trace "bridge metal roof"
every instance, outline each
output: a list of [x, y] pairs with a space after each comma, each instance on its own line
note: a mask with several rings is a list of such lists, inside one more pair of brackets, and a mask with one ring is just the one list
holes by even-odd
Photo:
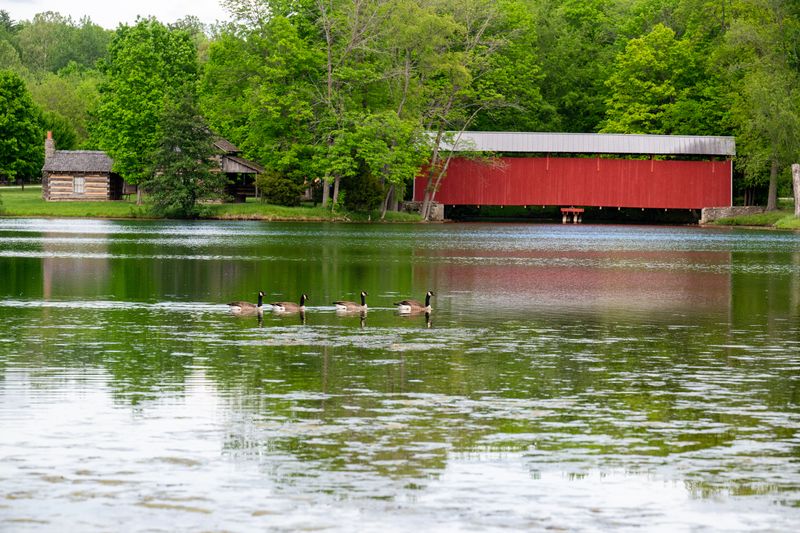
[[[458, 132], [449, 132], [454, 140], [455, 151], [480, 151], [510, 153], [515, 152], [542, 153], [638, 154], [653, 155], [686, 155], [731, 156], [736, 155], [735, 138], [726, 136], [649, 135], [633, 134], [538, 133], [532, 132], [477, 132], [467, 131], [458, 136]], [[447, 150], [453, 149], [452, 145], [444, 143], [443, 148]]]

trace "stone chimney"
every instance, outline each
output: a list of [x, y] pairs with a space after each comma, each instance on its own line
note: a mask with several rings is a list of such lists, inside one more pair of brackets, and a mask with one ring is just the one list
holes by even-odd
[[52, 134], [52, 131], [47, 131], [47, 135], [44, 146], [45, 150], [45, 160], [51, 157], [55, 154], [55, 145]]

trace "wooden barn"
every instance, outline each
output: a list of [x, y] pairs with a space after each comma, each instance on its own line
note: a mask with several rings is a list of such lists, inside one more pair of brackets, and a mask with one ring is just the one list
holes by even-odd
[[255, 178], [257, 174], [263, 173], [265, 169], [256, 163], [241, 157], [241, 150], [235, 145], [223, 138], [218, 138], [214, 144], [220, 153], [219, 158], [220, 170], [228, 176], [228, 184], [225, 192], [237, 202], [244, 202], [246, 198], [256, 196]]
[[112, 171], [113, 160], [104, 152], [79, 150], [75, 151], [56, 150], [52, 135], [49, 131], [45, 144], [45, 162], [43, 167], [42, 188], [42, 196], [44, 200], [52, 201], [89, 200], [97, 201], [120, 200], [123, 192], [123, 179]]

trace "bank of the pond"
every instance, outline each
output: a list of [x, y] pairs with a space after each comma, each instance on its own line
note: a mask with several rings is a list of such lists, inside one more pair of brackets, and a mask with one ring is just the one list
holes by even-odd
[[721, 219], [714, 222], [713, 225], [745, 227], [773, 228], [778, 229], [800, 229], [800, 218], [795, 217], [792, 211], [786, 210], [779, 210], [752, 215], [742, 216]]
[[[41, 196], [41, 186], [28, 186], [23, 190], [18, 187], [0, 188], [0, 216], [17, 217], [46, 217], [51, 218], [70, 217], [83, 218], [138, 219], [153, 218], [148, 205], [137, 206], [133, 199], [109, 202], [76, 201], [66, 202], [45, 202]], [[333, 212], [319, 207], [289, 207], [266, 204], [256, 201], [250, 201], [242, 204], [216, 204], [204, 206], [202, 218], [230, 220], [301, 221], [342, 221], [363, 222], [380, 220], [380, 213], [376, 211], [369, 213]], [[420, 216], [412, 213], [387, 212], [385, 222], [420, 222]]]

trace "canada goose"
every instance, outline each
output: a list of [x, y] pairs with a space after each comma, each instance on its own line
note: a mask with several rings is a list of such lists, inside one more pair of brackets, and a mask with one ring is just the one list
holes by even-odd
[[397, 308], [399, 313], [405, 314], [414, 313], [423, 313], [421, 312], [429, 313], [432, 309], [430, 303], [431, 297], [435, 295], [432, 291], [427, 291], [425, 298], [425, 303], [424, 305], [418, 301], [409, 299], [394, 303]]
[[305, 303], [308, 298], [306, 294], [301, 294], [300, 301], [299, 305], [293, 302], [276, 302], [271, 304], [274, 312], [281, 313], [301, 313], [305, 311]]
[[335, 306], [337, 311], [342, 312], [364, 312], [367, 310], [366, 297], [368, 293], [362, 290], [360, 294], [361, 298], [361, 305], [351, 301], [339, 301], [333, 302]]
[[263, 313], [263, 299], [264, 295], [263, 291], [258, 291], [258, 300], [257, 304], [245, 301], [241, 301], [231, 302], [226, 305], [230, 305], [230, 312], [238, 314], [246, 314]]

